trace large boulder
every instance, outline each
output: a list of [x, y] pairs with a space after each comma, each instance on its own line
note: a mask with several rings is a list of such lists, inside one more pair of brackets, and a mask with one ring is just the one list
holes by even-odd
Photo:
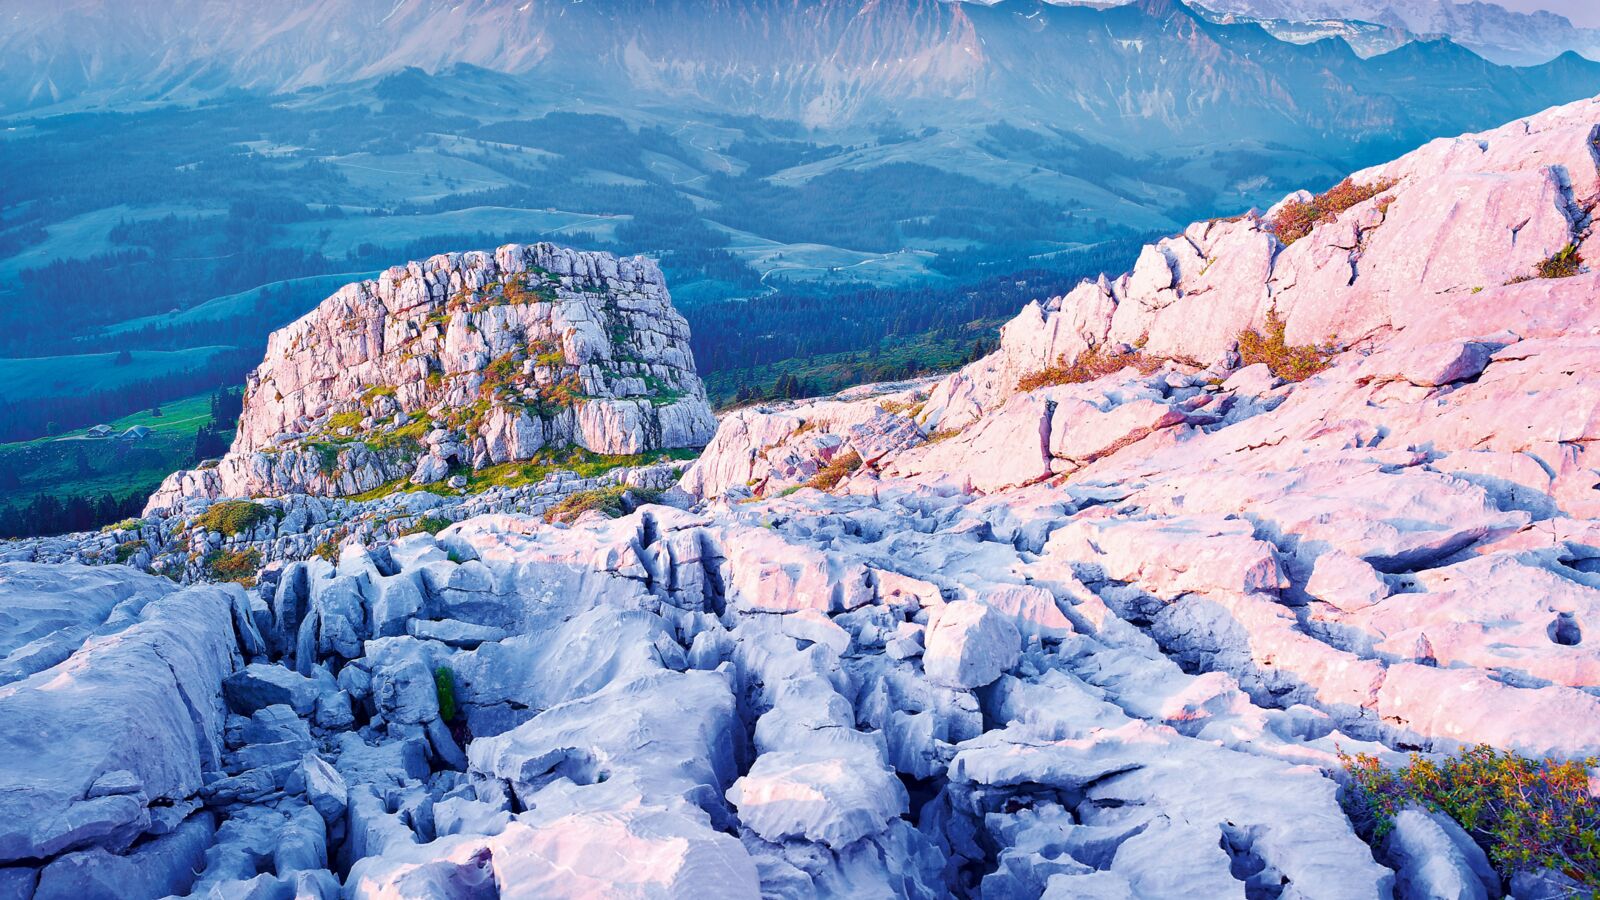
[[929, 679], [937, 684], [964, 689], [980, 687], [991, 683], [1017, 662], [1021, 650], [1019, 630], [1010, 618], [994, 608], [977, 601], [959, 600], [943, 605], [932, 613], [924, 640], [923, 665]]
[[[165, 809], [194, 797], [220, 765], [225, 711], [220, 686], [241, 663], [230, 590], [207, 585], [184, 590], [150, 601], [138, 614], [88, 639], [62, 663], [0, 688], [0, 756], [5, 757], [5, 790], [0, 791], [0, 861], [46, 860], [68, 851], [93, 847], [120, 854], [164, 821]], [[0, 609], [7, 603], [0, 591]]]

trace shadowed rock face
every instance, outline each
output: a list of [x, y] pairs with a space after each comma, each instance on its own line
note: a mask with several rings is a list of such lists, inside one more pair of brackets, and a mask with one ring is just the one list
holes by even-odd
[[247, 381], [243, 415], [234, 445], [216, 466], [169, 476], [147, 506], [154, 512], [190, 497], [305, 495], [338, 496], [366, 492], [401, 478], [428, 485], [461, 467], [477, 468], [530, 458], [543, 451], [579, 448], [606, 455], [634, 455], [657, 449], [702, 446], [715, 427], [689, 348], [687, 325], [673, 308], [659, 270], [650, 260], [567, 250], [547, 245], [508, 245], [496, 251], [445, 255], [391, 269], [377, 280], [348, 285], [298, 321], [271, 335], [266, 358]]
[[[1200, 225], [1151, 247], [1133, 271], [1022, 311], [995, 354], [945, 378], [730, 414], [680, 485], [688, 497], [612, 519], [593, 511], [565, 528], [522, 515], [481, 514], [439, 532], [347, 542], [338, 557], [269, 566], [254, 589], [176, 588], [76, 567], [0, 565], [0, 613], [17, 620], [0, 691], [0, 737], [31, 763], [14, 771], [0, 877], [47, 896], [86, 893], [129, 870], [125, 894], [405, 897], [591, 896], [1388, 897], [1432, 892], [1492, 896], [1503, 882], [1468, 836], [1448, 821], [1413, 812], [1375, 849], [1360, 840], [1337, 802], [1338, 752], [1448, 752], [1480, 741], [1533, 756], [1600, 754], [1600, 495], [1591, 445], [1600, 427], [1600, 284], [1593, 273], [1518, 281], [1569, 243], [1600, 258], [1589, 217], [1600, 190], [1591, 144], [1600, 104], [1587, 101], [1488, 133], [1439, 143], [1356, 178], [1395, 182], [1285, 248], [1260, 218]], [[328, 334], [302, 323], [281, 334], [251, 389], [264, 430], [245, 430], [236, 452], [321, 409], [290, 391], [263, 402], [261, 391], [331, 377], [348, 394], [391, 363], [388, 349], [328, 373], [284, 354], [286, 342]], [[1294, 342], [1331, 340], [1330, 367], [1294, 383], [1236, 358], [1239, 332], [1263, 325], [1274, 309]], [[1018, 390], [1021, 377], [1089, 353], [1138, 364], [1092, 379]], [[133, 709], [145, 740], [129, 748], [100, 735]], [[83, 601], [69, 613], [40, 594], [52, 578]], [[39, 726], [75, 735], [59, 745], [33, 737]], [[1118, 335], [1149, 330], [1137, 357]], [[110, 674], [148, 673], [137, 689]], [[452, 369], [470, 385], [484, 366]]]

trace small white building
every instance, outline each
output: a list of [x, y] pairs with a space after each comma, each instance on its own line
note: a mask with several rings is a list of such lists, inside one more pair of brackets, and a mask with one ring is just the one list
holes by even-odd
[[123, 432], [118, 438], [127, 441], [134, 441], [146, 439], [151, 433], [151, 429], [146, 426], [140, 425], [136, 425]]
[[113, 429], [108, 425], [100, 424], [88, 429], [86, 436], [93, 438], [105, 438], [111, 436]]

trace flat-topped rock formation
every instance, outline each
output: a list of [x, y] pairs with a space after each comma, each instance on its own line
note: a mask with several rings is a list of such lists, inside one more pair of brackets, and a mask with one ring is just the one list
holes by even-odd
[[220, 462], [170, 476], [148, 503], [149, 513], [173, 507], [186, 498], [363, 494], [403, 481], [431, 485], [453, 474], [578, 449], [616, 456], [703, 445], [716, 427], [688, 345], [688, 326], [673, 308], [660, 271], [652, 261], [538, 245], [439, 256], [391, 269], [375, 280], [347, 285], [311, 312], [270, 336], [266, 358], [247, 380], [243, 412], [234, 444]]
[[[16, 636], [0, 640], [0, 741], [20, 765], [1, 776], [0, 891], [20, 896], [585, 897], [1373, 898], [1574, 896], [1587, 871], [1514, 863], [1437, 811], [1404, 809], [1385, 837], [1351, 822], [1342, 754], [1367, 753], [1390, 767], [1481, 743], [1526, 755], [1579, 761], [1600, 751], [1600, 467], [1586, 452], [1600, 432], [1600, 278], [1591, 212], [1600, 196], [1600, 102], [1584, 101], [1484, 134], [1431, 144], [1324, 196], [1296, 195], [1267, 214], [1199, 225], [1147, 248], [1134, 270], [1023, 310], [995, 353], [945, 377], [731, 412], [679, 483], [678, 504], [579, 514], [570, 525], [492, 511], [429, 533], [360, 532], [327, 554], [264, 568], [254, 586], [175, 586], [120, 568], [0, 563], [0, 611]], [[264, 401], [231, 457], [303, 450], [337, 411], [283, 394]], [[408, 409], [472, 397], [488, 363], [418, 387]], [[251, 391], [307, 381], [265, 365]], [[327, 373], [348, 396], [370, 381]]]

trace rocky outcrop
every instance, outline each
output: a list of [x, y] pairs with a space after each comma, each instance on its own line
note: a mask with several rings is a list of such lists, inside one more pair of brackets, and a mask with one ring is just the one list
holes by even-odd
[[664, 448], [701, 447], [716, 427], [689, 350], [687, 324], [673, 309], [659, 269], [649, 260], [539, 246], [506, 245], [495, 251], [443, 255], [391, 269], [375, 280], [347, 285], [306, 316], [270, 336], [266, 359], [247, 379], [244, 410], [233, 446], [218, 463], [171, 475], [147, 504], [147, 513], [170, 509], [186, 498], [361, 494], [403, 481], [432, 485], [454, 472], [585, 450], [608, 456], [630, 456]]
[[[1390, 764], [1483, 743], [1529, 755], [1577, 759], [1600, 753], [1600, 654], [1590, 633], [1600, 615], [1600, 467], [1586, 454], [1598, 427], [1596, 276], [1578, 265], [1522, 281], [1522, 265], [1564, 238], [1586, 252], [1599, 172], [1589, 152], [1600, 103], [1581, 103], [1487, 135], [1430, 146], [1379, 171], [1391, 201], [1351, 206], [1287, 247], [1258, 218], [1211, 225], [1151, 248], [1133, 272], [1022, 312], [996, 354], [938, 381], [875, 386], [824, 400], [754, 407], [730, 415], [680, 483], [687, 508], [647, 503], [618, 518], [588, 512], [568, 526], [492, 511], [429, 533], [396, 535], [375, 525], [328, 555], [267, 567], [252, 590], [171, 587], [118, 570], [0, 566], [0, 613], [21, 623], [4, 649], [0, 710], [14, 757], [32, 754], [0, 834], [1, 876], [44, 897], [119, 881], [126, 896], [490, 897], [495, 896], [1293, 897], [1534, 896], [1564, 873], [1492, 870], [1477, 837], [1429, 810], [1403, 809], [1388, 835], [1360, 834], [1340, 806], [1341, 753], [1367, 752]], [[1234, 358], [1239, 331], [1264, 327], [1269, 309], [1296, 343], [1333, 336], [1325, 367], [1294, 382]], [[1410, 290], [1369, 263], [1395, 264], [1432, 235], [1450, 265], [1412, 267]], [[126, 729], [149, 740], [111, 747], [82, 729]], [[48, 597], [52, 577], [74, 592], [70, 604]], [[1403, 223], [1407, 242], [1378, 241]]]
[[1572, 244], [1585, 259], [1600, 260], [1600, 240], [1589, 218], [1600, 192], [1593, 139], [1600, 116], [1600, 99], [1557, 108], [1489, 132], [1437, 140], [1399, 159], [1350, 176], [1355, 185], [1387, 186], [1284, 247], [1271, 228], [1272, 213], [1205, 222], [1144, 248], [1133, 270], [1117, 278], [1084, 283], [1067, 295], [1029, 307], [1002, 329], [1001, 351], [971, 364], [939, 385], [928, 402], [921, 420], [929, 430], [961, 429], [1008, 399], [1021, 377], [1090, 352], [1137, 348], [1145, 356], [1226, 370], [1241, 330], [1264, 327], [1269, 310], [1283, 319], [1289, 343], [1358, 346], [1409, 331], [1405, 356], [1446, 340], [1486, 339], [1521, 319], [1512, 309], [1537, 303], [1551, 288], [1533, 277], [1540, 265]]

